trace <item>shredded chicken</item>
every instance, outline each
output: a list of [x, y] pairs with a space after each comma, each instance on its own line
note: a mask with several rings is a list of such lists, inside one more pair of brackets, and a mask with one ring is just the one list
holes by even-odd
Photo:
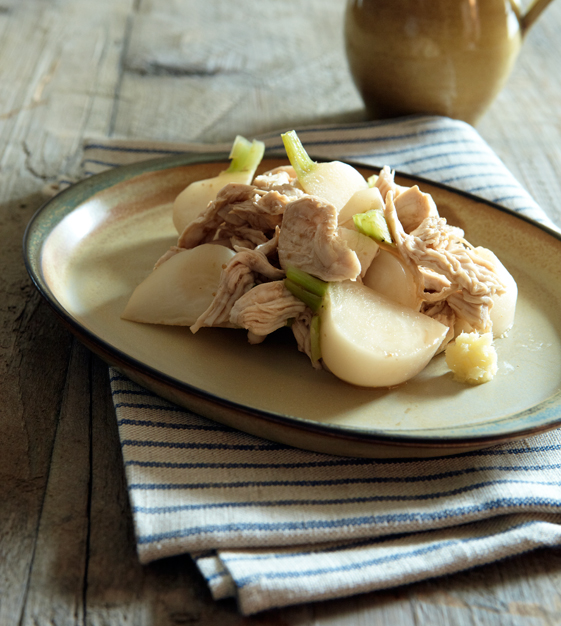
[[395, 196], [398, 192], [397, 186], [394, 180], [394, 173], [388, 166], [384, 166], [380, 172], [378, 177], [374, 186], [380, 190], [383, 199], [386, 200], [386, 197], [389, 191], [393, 192]]
[[222, 239], [232, 237], [242, 240], [246, 240], [257, 245], [267, 240], [267, 232], [273, 232], [281, 223], [284, 210], [291, 199], [275, 190], [266, 191], [255, 186], [236, 183], [230, 183], [219, 191], [215, 200], [211, 202], [204, 212], [187, 226], [179, 237], [177, 246], [189, 249], [217, 238]]
[[265, 244], [268, 240], [266, 236], [262, 231], [248, 227], [233, 227], [226, 225], [219, 229], [216, 236], [221, 240], [229, 241], [229, 245], [233, 248], [238, 247], [253, 249], [261, 245]]
[[423, 279], [424, 289], [424, 300], [431, 302], [436, 302], [444, 299], [456, 290], [456, 287], [444, 275], [422, 266], [418, 268]]
[[296, 340], [299, 351], [305, 353], [309, 358], [312, 364], [315, 369], [323, 369], [321, 362], [312, 358], [311, 343], [311, 333], [310, 328], [313, 315], [312, 310], [307, 307], [296, 318], [292, 324], [291, 329]]
[[385, 216], [393, 239], [401, 256], [411, 268], [417, 267], [416, 276], [422, 278], [424, 287], [424, 277], [428, 275], [430, 283], [434, 281], [434, 274], [427, 273], [423, 276], [419, 268], [425, 268], [433, 273], [442, 275], [449, 285], [436, 294], [424, 291], [424, 300], [433, 303], [445, 298], [459, 317], [465, 319], [479, 332], [488, 332], [491, 328], [489, 311], [493, 304], [491, 295], [505, 293], [505, 287], [500, 280], [492, 264], [478, 253], [464, 238], [461, 229], [449, 226], [444, 218], [428, 217], [413, 231], [409, 235], [405, 232], [399, 220], [393, 198], [393, 192], [389, 191], [386, 200]]
[[395, 172], [391, 170], [389, 166], [384, 166], [379, 175], [374, 186], [379, 189], [383, 199], [385, 202], [388, 191], [392, 191], [396, 199], [400, 194], [408, 190], [409, 188], [398, 185], [394, 180]]
[[296, 317], [306, 309], [306, 305], [290, 293], [284, 285], [283, 281], [275, 281], [260, 284], [252, 288], [236, 301], [230, 312], [230, 321], [233, 325], [240, 326], [250, 331], [250, 343], [253, 336], [263, 337], [286, 325], [288, 320]]
[[222, 211], [221, 213], [226, 223], [237, 226], [243, 226], [247, 224], [252, 228], [263, 231], [274, 230], [275, 226], [280, 226], [284, 209], [289, 200], [288, 196], [282, 194], [275, 190], [264, 192], [256, 189], [255, 194], [251, 202], [243, 202], [231, 205], [228, 212]]
[[455, 328], [456, 316], [453, 310], [446, 301], [443, 300], [434, 304], [428, 304], [422, 309], [422, 313], [432, 318], [448, 327], [448, 331], [439, 348], [436, 353], [437, 354], [445, 350], [448, 343], [454, 339], [455, 333]]
[[284, 277], [283, 271], [271, 265], [266, 256], [261, 251], [238, 248], [237, 253], [223, 269], [217, 292], [208, 308], [200, 315], [195, 324], [189, 327], [194, 334], [202, 327], [220, 326], [229, 324], [230, 313], [236, 301], [255, 285], [259, 275], [271, 280], [278, 280]]
[[219, 191], [214, 201], [210, 203], [206, 209], [196, 219], [189, 223], [179, 237], [177, 246], [189, 249], [213, 239], [217, 230], [224, 221], [220, 213], [223, 209], [228, 209], [231, 204], [249, 201], [253, 197], [255, 188], [251, 185], [247, 185], [235, 183], [230, 183]]
[[474, 330], [484, 333], [492, 331], [492, 323], [490, 317], [490, 310], [493, 306], [493, 302], [490, 297], [484, 297], [472, 296], [464, 291], [458, 291], [448, 296], [447, 301], [449, 305], [454, 311], [459, 319], [465, 320]]
[[281, 267], [285, 269], [292, 265], [325, 281], [354, 280], [361, 273], [361, 266], [356, 254], [339, 235], [337, 223], [337, 212], [334, 206], [318, 197], [306, 195], [288, 204], [285, 210], [283, 225], [280, 233], [278, 250]]
[[297, 178], [295, 170], [292, 166], [281, 166], [255, 177], [253, 184], [260, 189], [267, 191], [276, 191], [290, 198], [294, 199], [303, 195], [304, 192]]
[[419, 267], [410, 257], [403, 252], [405, 239], [409, 236], [405, 232], [397, 215], [393, 198], [394, 198], [393, 192], [389, 192], [386, 197], [386, 203], [384, 212], [389, 231], [393, 241], [396, 246], [398, 254], [412, 274], [416, 288], [416, 295], [417, 301], [422, 302], [425, 298], [424, 292], [425, 290], [423, 276]]
[[280, 228], [276, 227], [273, 237], [266, 242], [257, 246], [256, 250], [268, 257], [276, 253], [278, 248], [278, 244], [280, 233]]
[[395, 199], [395, 207], [400, 221], [406, 233], [408, 233], [420, 226], [424, 219], [428, 217], [439, 217], [438, 211], [433, 199], [429, 194], [421, 192], [418, 186], [416, 185], [401, 192]]

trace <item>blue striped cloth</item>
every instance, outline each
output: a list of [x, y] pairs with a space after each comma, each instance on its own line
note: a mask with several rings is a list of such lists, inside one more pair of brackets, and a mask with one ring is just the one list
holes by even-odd
[[[536, 548], [560, 544], [561, 468], [561, 439], [556, 431], [501, 447], [429, 460], [403, 459], [374, 460], [328, 456], [279, 445], [228, 428], [173, 405], [142, 388], [112, 368], [110, 375], [140, 559], [144, 563], [163, 557], [191, 553], [216, 599], [236, 596], [241, 613], [248, 614], [275, 607], [366, 592], [454, 572]], [[472, 127], [447, 118], [419, 117], [384, 122], [302, 129], [297, 132], [312, 154], [392, 167], [472, 192], [547, 224], [548, 219]], [[106, 140], [89, 142], [85, 149], [84, 176], [130, 162], [187, 150], [196, 152], [215, 151], [229, 146], [158, 144], [134, 141]], [[282, 149], [278, 132], [263, 137], [269, 150]]]

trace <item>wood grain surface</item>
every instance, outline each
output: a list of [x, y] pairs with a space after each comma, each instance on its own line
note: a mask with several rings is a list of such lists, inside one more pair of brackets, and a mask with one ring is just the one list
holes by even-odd
[[[114, 412], [110, 397], [106, 366], [70, 337], [32, 286], [22, 261], [21, 244], [25, 226], [45, 198], [43, 190], [61, 176], [79, 176], [80, 151], [85, 138], [113, 136], [148, 139], [212, 142], [310, 123], [364, 120], [364, 109], [347, 71], [342, 39], [343, 0], [239, 0], [235, 3], [199, 0], [0, 0], [0, 513], [0, 625], [239, 625], [244, 624], [301, 625], [552, 625], [561, 623], [561, 550], [544, 550], [445, 578], [343, 600], [300, 606], [243, 619], [232, 601], [214, 603], [189, 557], [177, 557], [141, 567], [137, 560]], [[557, 224], [561, 225], [561, 73], [561, 3], [553, 2], [529, 33], [515, 70], [504, 90], [478, 125], [478, 130]]]

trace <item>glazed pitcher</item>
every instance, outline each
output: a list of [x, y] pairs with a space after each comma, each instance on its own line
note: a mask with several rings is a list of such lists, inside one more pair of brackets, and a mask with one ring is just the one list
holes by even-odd
[[420, 113], [440, 114], [475, 123], [503, 86], [512, 69], [525, 34], [551, 0], [534, 0], [524, 13], [515, 0], [348, 0], [345, 21], [345, 38], [348, 61], [355, 83], [363, 98], [371, 118], [378, 118]]

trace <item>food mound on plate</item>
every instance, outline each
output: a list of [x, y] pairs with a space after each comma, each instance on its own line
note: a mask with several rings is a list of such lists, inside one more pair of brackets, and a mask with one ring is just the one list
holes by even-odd
[[157, 261], [154, 270], [134, 291], [121, 317], [137, 322], [189, 326], [193, 334], [205, 327], [245, 328], [250, 344], [258, 344], [275, 331], [286, 326], [292, 330], [299, 350], [308, 356], [314, 368], [327, 370], [343, 380], [356, 385], [374, 387], [398, 385], [419, 373], [435, 355], [446, 350], [446, 362], [459, 381], [475, 384], [492, 380], [498, 365], [492, 338], [504, 336], [513, 323], [518, 289], [511, 275], [491, 251], [466, 242], [463, 231], [440, 217], [432, 197], [415, 186], [406, 188], [395, 183], [394, 174], [387, 166], [367, 180], [353, 167], [341, 162], [314, 162], [308, 155], [294, 131], [281, 135], [291, 164], [254, 176], [265, 150], [262, 143], [237, 137], [230, 156], [231, 166], [214, 178], [192, 183], [175, 199], [172, 216], [179, 235], [178, 242]]

